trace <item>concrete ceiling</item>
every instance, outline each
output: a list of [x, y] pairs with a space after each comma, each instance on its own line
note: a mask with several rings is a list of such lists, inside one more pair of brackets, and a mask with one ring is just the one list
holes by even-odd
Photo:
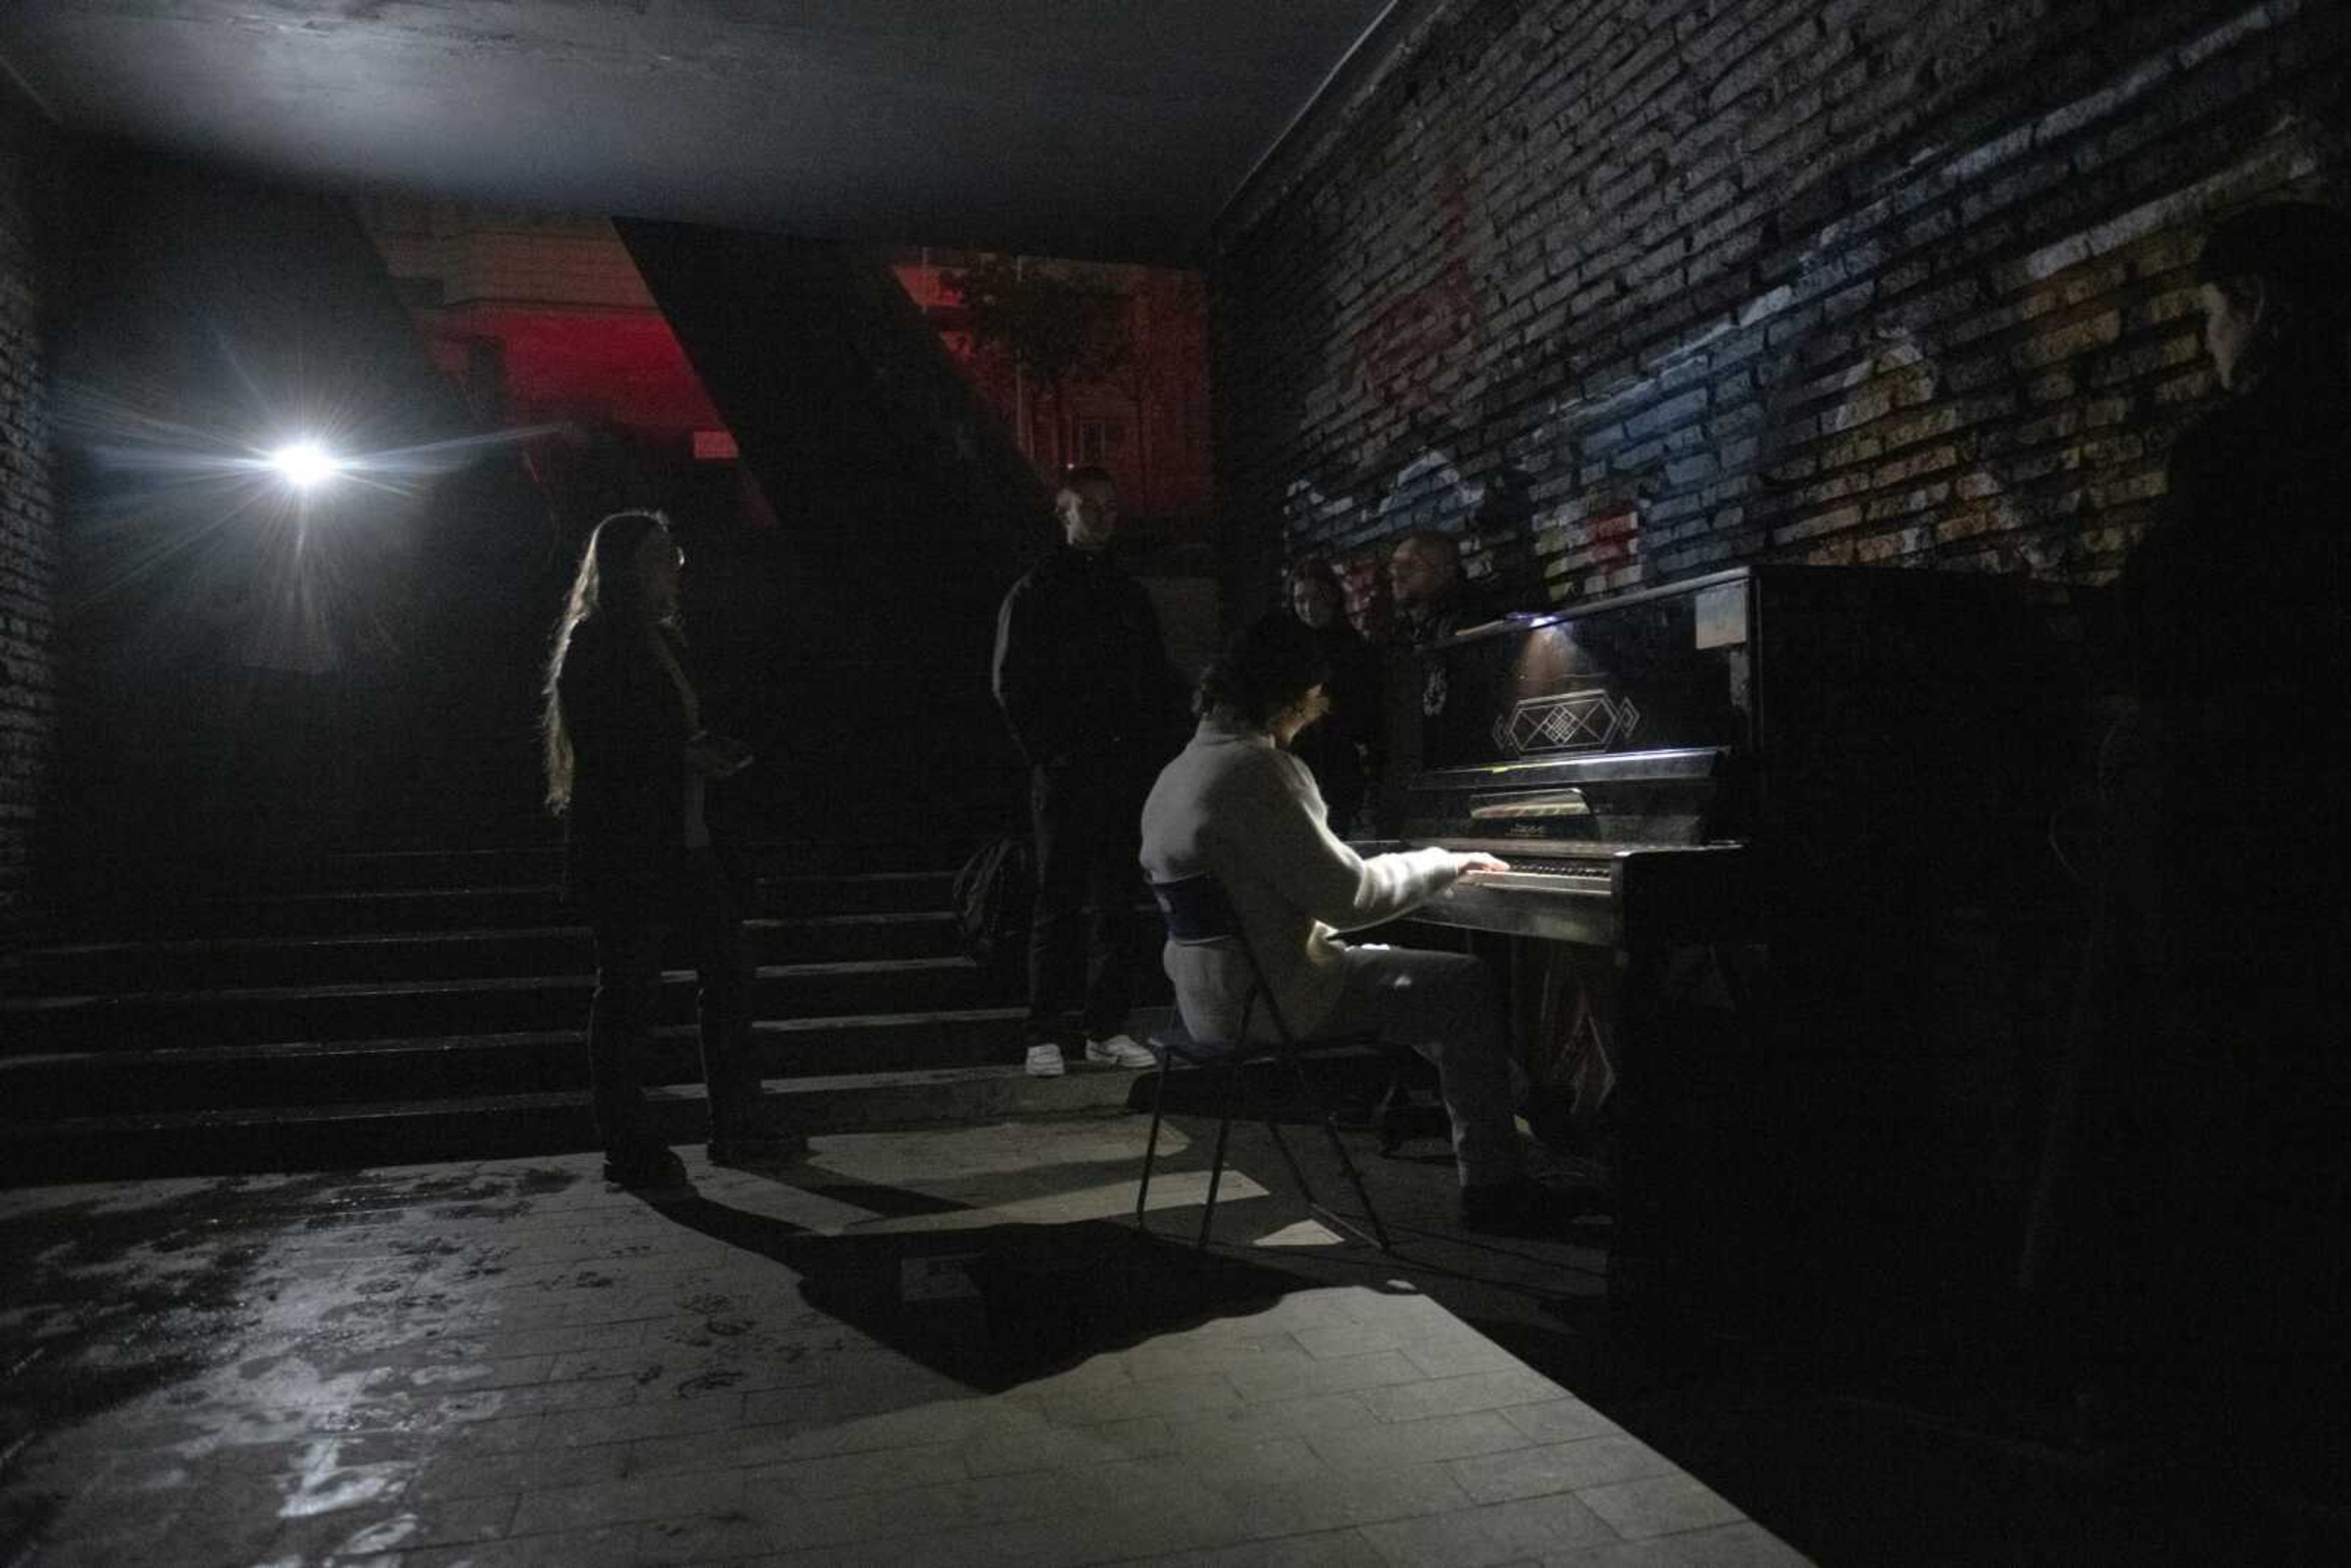
[[310, 185], [386, 188], [562, 211], [720, 223], [803, 235], [1123, 259], [1182, 260], [1196, 256], [1217, 214], [1389, 6], [1389, 0], [0, 0], [0, 60], [64, 127], [182, 151]]

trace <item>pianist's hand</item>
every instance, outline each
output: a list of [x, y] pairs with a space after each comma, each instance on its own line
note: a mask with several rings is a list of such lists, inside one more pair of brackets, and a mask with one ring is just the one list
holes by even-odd
[[1507, 862], [1494, 856], [1481, 852], [1466, 852], [1458, 857], [1460, 862], [1458, 877], [1468, 879], [1483, 873], [1495, 872], [1508, 872], [1510, 868]]

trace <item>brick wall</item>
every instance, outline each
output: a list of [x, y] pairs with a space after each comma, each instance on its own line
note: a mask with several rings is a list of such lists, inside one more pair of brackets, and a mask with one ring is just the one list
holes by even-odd
[[34, 844], [54, 779], [57, 737], [56, 587], [59, 549], [52, 509], [41, 325], [42, 297], [33, 234], [31, 176], [39, 150], [47, 142], [47, 127], [0, 82], [0, 942], [38, 924], [45, 904], [35, 881]]
[[1316, 549], [1364, 559], [1408, 527], [1462, 529], [1515, 603], [1564, 601], [1752, 559], [1930, 565], [2102, 580], [2159, 506], [2170, 440], [2217, 392], [2200, 357], [2190, 263], [2207, 217], [2269, 193], [2349, 194], [2351, 8], [2330, 0], [1455, 0], [1425, 9], [1419, 41], [1323, 117], [1221, 236], [1212, 267], [1219, 455], [1236, 604], [1265, 603], [1282, 559]]

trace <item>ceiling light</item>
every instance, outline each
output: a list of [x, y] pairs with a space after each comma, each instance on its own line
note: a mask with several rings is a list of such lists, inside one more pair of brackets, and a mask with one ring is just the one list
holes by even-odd
[[308, 488], [330, 477], [342, 469], [340, 462], [313, 442], [301, 442], [278, 448], [269, 455], [269, 463], [296, 488]]

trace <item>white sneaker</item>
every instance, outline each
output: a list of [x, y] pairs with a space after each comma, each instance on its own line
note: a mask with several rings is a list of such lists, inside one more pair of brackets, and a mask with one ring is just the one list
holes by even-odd
[[1084, 1054], [1089, 1064], [1139, 1070], [1155, 1068], [1159, 1060], [1155, 1053], [1123, 1031], [1103, 1040], [1088, 1039]]
[[1028, 1076], [1041, 1078], [1061, 1076], [1066, 1071], [1063, 1054], [1059, 1044], [1047, 1042], [1030, 1046], [1027, 1049], [1025, 1070]]

